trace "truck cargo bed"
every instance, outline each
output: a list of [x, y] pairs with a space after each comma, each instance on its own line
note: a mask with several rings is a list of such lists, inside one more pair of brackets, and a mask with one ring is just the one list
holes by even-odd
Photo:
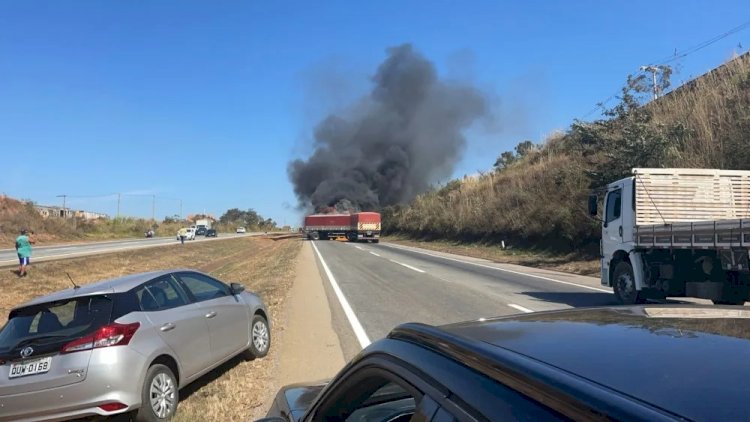
[[642, 248], [686, 248], [709, 249], [750, 248], [750, 219], [733, 219], [729, 220], [703, 221], [683, 223], [646, 225], [638, 226], [634, 228], [636, 246]]

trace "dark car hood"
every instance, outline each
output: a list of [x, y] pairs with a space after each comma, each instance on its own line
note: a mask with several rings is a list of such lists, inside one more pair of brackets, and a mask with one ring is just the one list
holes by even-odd
[[[750, 368], [743, 360], [750, 355], [750, 308], [734, 307], [646, 305], [647, 306], [600, 308], [536, 313], [518, 316], [442, 326], [443, 330], [509, 350], [556, 367], [691, 419], [740, 420], [747, 416], [745, 405]], [[696, 399], [695, 392], [702, 392], [702, 396]]]

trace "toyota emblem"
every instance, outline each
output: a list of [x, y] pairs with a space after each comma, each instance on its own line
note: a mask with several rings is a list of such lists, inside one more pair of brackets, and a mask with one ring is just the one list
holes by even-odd
[[32, 355], [34, 351], [35, 350], [31, 347], [25, 347], [25, 348], [21, 350], [20, 354], [22, 358], [26, 358]]

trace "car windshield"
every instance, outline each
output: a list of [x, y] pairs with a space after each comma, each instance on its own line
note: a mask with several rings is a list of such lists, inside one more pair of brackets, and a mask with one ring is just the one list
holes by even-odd
[[75, 298], [30, 306], [12, 311], [7, 322], [0, 332], [0, 351], [14, 349], [21, 345], [35, 340], [75, 338], [89, 333], [108, 323], [112, 312], [112, 301], [108, 296], [98, 295]]

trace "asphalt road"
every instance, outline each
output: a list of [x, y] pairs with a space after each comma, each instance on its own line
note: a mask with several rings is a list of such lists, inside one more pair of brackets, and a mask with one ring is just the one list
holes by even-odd
[[350, 358], [371, 341], [384, 337], [396, 325], [406, 322], [421, 322], [436, 325], [469, 320], [527, 312], [561, 309], [584, 306], [599, 306], [617, 304], [611, 289], [601, 286], [598, 279], [506, 264], [497, 264], [484, 260], [388, 244], [344, 243], [333, 241], [315, 241], [314, 246], [323, 278], [328, 280], [327, 291], [332, 310], [334, 328], [339, 334], [346, 359]]
[[[133, 239], [98, 242], [68, 244], [49, 246], [34, 246], [31, 261], [35, 262], [91, 255], [120, 251], [162, 246], [170, 245], [178, 242], [175, 237], [158, 237], [154, 238]], [[14, 249], [0, 249], [0, 266], [18, 265], [18, 260], [17, 255]], [[185, 241], [190, 243], [225, 239], [241, 236], [259, 235], [263, 233], [233, 234], [227, 234], [221, 233], [217, 238], [206, 238], [203, 236], [197, 236], [195, 241]]]

